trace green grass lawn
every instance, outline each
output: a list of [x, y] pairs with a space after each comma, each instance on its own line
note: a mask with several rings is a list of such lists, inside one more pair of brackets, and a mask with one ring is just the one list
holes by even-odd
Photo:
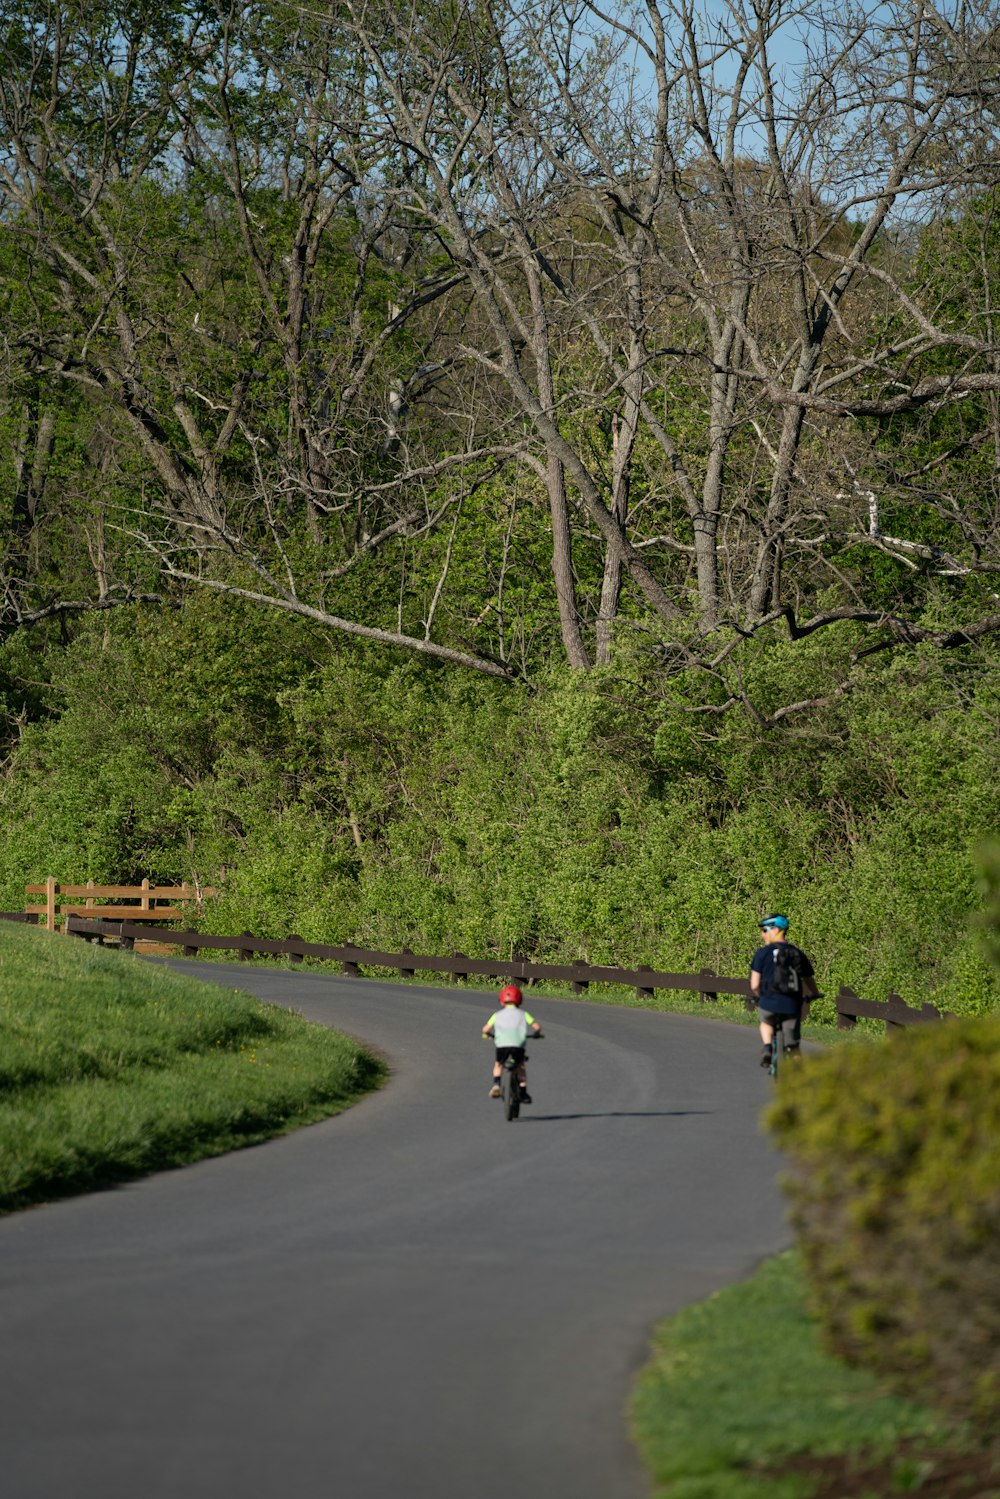
[[0, 923], [0, 1212], [98, 1187], [250, 1144], [341, 1111], [382, 1080], [385, 1068], [353, 1041], [277, 1007], [135, 958], [27, 927]]
[[[931, 1484], [935, 1467], [952, 1460], [964, 1439], [934, 1413], [885, 1393], [874, 1378], [851, 1369], [823, 1351], [816, 1321], [806, 1308], [806, 1288], [795, 1253], [768, 1260], [752, 1278], [680, 1313], [657, 1330], [651, 1359], [639, 1377], [632, 1400], [632, 1425], [658, 1499], [809, 1499], [818, 1492], [828, 1493], [822, 1474], [835, 1465], [823, 1460], [849, 1454], [837, 1492], [844, 1495], [907, 1493]], [[869, 1490], [862, 1472], [880, 1468], [880, 1484]], [[965, 1494], [965, 1487], [943, 1490]]]

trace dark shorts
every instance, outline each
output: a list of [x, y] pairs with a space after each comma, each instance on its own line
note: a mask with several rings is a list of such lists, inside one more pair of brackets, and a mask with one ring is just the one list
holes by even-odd
[[761, 1022], [769, 1025], [776, 1030], [783, 1029], [785, 1044], [798, 1045], [801, 1039], [801, 1010], [795, 1015], [773, 1013], [763, 1008], [758, 1008], [758, 1017]]
[[526, 1051], [524, 1046], [496, 1046], [496, 1061], [503, 1064], [509, 1056], [518, 1065], [522, 1064], [526, 1058]]

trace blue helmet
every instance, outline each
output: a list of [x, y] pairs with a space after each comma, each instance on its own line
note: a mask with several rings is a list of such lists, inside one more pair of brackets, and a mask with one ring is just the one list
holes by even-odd
[[759, 923], [760, 929], [771, 928], [775, 928], [787, 932], [789, 925], [789, 920], [784, 914], [773, 914], [762, 919]]

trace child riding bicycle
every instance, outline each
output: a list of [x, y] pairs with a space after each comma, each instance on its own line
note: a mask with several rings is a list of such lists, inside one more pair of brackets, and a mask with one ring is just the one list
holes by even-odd
[[491, 1016], [483, 1028], [483, 1038], [495, 1040], [496, 1051], [493, 1069], [493, 1082], [489, 1094], [490, 1098], [501, 1098], [500, 1082], [505, 1062], [509, 1056], [517, 1065], [517, 1074], [521, 1103], [529, 1104], [533, 1101], [527, 1091], [525, 1063], [525, 1044], [528, 1034], [541, 1035], [541, 1026], [531, 1015], [522, 1009], [523, 997], [521, 990], [515, 985], [507, 985], [498, 993], [500, 1008]]

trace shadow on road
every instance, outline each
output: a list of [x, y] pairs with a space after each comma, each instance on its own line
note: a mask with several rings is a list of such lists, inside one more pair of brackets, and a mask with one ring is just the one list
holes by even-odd
[[521, 1115], [522, 1120], [529, 1122], [547, 1122], [602, 1118], [620, 1118], [685, 1117], [694, 1115], [715, 1113], [715, 1110], [702, 1110], [628, 1111], [586, 1112], [545, 1115], [541, 1114]]

